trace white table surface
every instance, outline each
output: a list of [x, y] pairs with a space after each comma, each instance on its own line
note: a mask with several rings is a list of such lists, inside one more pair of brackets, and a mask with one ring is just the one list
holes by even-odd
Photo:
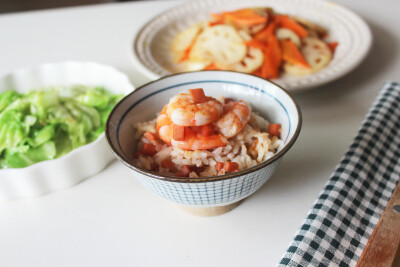
[[[36, 198], [16, 200], [0, 203], [0, 266], [276, 266], [306, 214], [355, 135], [360, 124], [382, 84], [388, 80], [400, 80], [400, 15], [400, 1], [356, 0], [350, 1], [340, 0], [336, 3], [345, 5], [363, 17], [371, 27], [375, 41], [370, 54], [360, 67], [345, 77], [330, 84], [295, 96], [302, 109], [303, 117], [303, 128], [297, 143], [284, 159], [273, 177], [258, 191], [230, 213], [210, 218], [198, 217], [185, 213], [172, 204], [154, 195], [140, 184], [123, 165], [115, 161], [102, 172], [73, 187]], [[143, 24], [157, 13], [181, 3], [177, 1], [145, 1], [96, 5], [92, 6], [0, 15], [0, 76], [18, 68], [36, 66], [46, 62], [56, 62], [68, 60], [91, 61], [112, 65], [128, 74], [133, 84], [137, 86], [149, 81], [137, 72], [131, 62], [129, 52], [134, 35]]]

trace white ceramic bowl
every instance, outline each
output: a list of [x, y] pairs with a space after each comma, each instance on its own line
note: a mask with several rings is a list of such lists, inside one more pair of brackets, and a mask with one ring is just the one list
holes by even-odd
[[[106, 137], [109, 144], [116, 157], [131, 170], [143, 185], [160, 196], [179, 204], [189, 206], [206, 207], [225, 206], [236, 202], [249, 196], [261, 187], [274, 173], [279, 161], [294, 143], [299, 134], [301, 126], [301, 115], [298, 106], [289, 94], [280, 87], [273, 83], [252, 75], [226, 71], [201, 71], [171, 75], [149, 83], [139, 88], [119, 102], [109, 116], [106, 126]], [[190, 88], [204, 88], [206, 95], [230, 97], [236, 99], [241, 99], [250, 103], [255, 111], [272, 122], [282, 124], [281, 136], [283, 144], [272, 158], [253, 167], [236, 173], [219, 176], [203, 178], [183, 178], [166, 176], [135, 166], [132, 161], [136, 146], [133, 139], [135, 123], [154, 119], [171, 97]]]
[[[76, 149], [61, 158], [40, 162], [25, 168], [11, 169], [0, 169], [0, 200], [5, 200], [23, 197], [28, 197], [37, 196], [52, 191], [68, 187], [73, 185], [79, 182], [83, 179], [96, 173], [103, 169], [114, 157], [108, 148], [103, 134], [93, 142]], [[0, 78], [0, 92], [11, 89], [19, 92], [23, 92], [44, 87], [57, 86], [67, 86], [79, 84], [93, 86], [103, 86], [108, 90], [114, 93], [121, 94], [127, 94], [133, 91], [134, 89], [126, 75], [109, 66], [102, 65], [95, 63], [71, 62], [65, 62], [61, 63], [45, 64], [35, 68], [18, 70]]]
[[157, 15], [144, 26], [135, 37], [131, 51], [132, 60], [137, 68], [149, 78], [154, 79], [173, 73], [182, 72], [182, 68], [173, 62], [170, 50], [170, 45], [174, 37], [182, 30], [197, 22], [209, 19], [211, 13], [215, 13], [249, 7], [271, 7], [280, 13], [302, 17], [327, 28], [329, 32], [330, 40], [339, 42], [333, 59], [328, 66], [315, 74], [301, 77], [290, 75], [283, 75], [274, 81], [291, 92], [295, 92], [316, 87], [339, 78], [348, 73], [360, 64], [369, 52], [372, 42], [372, 34], [367, 24], [357, 14], [346, 8], [335, 3], [320, 0], [199, 0], [197, 1], [188, 1]]

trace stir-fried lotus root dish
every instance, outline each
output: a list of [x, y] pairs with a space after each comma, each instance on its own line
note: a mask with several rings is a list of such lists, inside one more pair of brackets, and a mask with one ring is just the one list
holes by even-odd
[[173, 59], [183, 71], [208, 70], [229, 70], [254, 74], [267, 79], [277, 78], [282, 73], [298, 76], [310, 75], [319, 71], [328, 65], [338, 44], [337, 42], [327, 42], [328, 34], [326, 29], [305, 19], [276, 13], [270, 8], [249, 8], [217, 14], [211, 14], [211, 20], [197, 23], [178, 33], [171, 43], [171, 50]]
[[171, 98], [169, 102], [162, 110], [156, 119], [146, 122], [141, 122], [136, 125], [137, 150], [134, 156], [134, 163], [138, 166], [165, 175], [191, 178], [217, 176], [240, 171], [260, 163], [273, 156], [282, 143], [280, 139], [281, 125], [269, 122], [254, 112], [249, 104], [241, 100], [234, 100], [229, 98], [219, 97], [218, 99], [205, 95], [203, 89], [189, 89], [189, 93], [181, 93]]

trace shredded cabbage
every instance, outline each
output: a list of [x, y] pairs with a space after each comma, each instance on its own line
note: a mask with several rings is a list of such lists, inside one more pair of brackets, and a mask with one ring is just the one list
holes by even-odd
[[9, 168], [19, 168], [26, 167], [41, 161], [58, 158], [79, 147], [95, 140], [104, 130], [107, 117], [114, 106], [123, 96], [112, 94], [102, 87], [80, 86], [46, 88], [27, 92], [23, 94], [10, 90], [0, 93], [0, 169]]

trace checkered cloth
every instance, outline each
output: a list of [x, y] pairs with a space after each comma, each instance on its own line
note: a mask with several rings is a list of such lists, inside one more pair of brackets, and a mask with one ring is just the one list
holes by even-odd
[[400, 176], [400, 84], [393, 82], [388, 82], [384, 86], [369, 111], [357, 135], [302, 224], [280, 262], [279, 266], [355, 266], [363, 250], [395, 188]]

